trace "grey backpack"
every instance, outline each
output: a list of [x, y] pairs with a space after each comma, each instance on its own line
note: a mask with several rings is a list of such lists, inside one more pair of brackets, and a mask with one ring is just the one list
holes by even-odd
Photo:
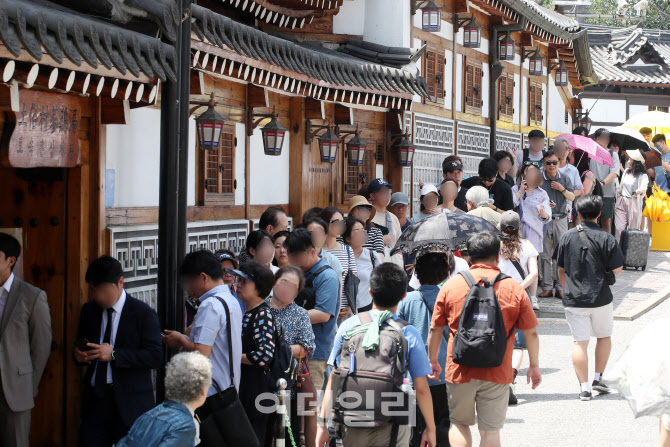
[[[366, 351], [363, 347], [364, 332], [359, 332], [347, 339], [345, 335], [340, 353], [340, 361], [334, 371], [332, 389], [334, 394], [333, 413], [333, 420], [346, 426], [365, 427], [376, 427], [391, 422], [401, 425], [407, 424], [408, 417], [406, 395], [400, 389], [406, 370], [407, 341], [401, 329], [409, 324], [402, 320], [394, 320], [390, 318], [380, 326], [379, 344], [375, 350]], [[369, 312], [363, 312], [358, 315], [363, 326], [374, 320]]]

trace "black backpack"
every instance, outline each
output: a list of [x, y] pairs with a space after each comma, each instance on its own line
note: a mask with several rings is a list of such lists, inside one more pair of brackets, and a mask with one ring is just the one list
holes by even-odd
[[287, 383], [287, 389], [291, 390], [297, 381], [298, 367], [298, 363], [293, 354], [289, 345], [284, 338], [283, 331], [280, 327], [276, 327], [273, 337], [275, 348], [272, 362], [269, 367], [269, 372], [268, 377], [270, 388], [275, 391], [278, 391], [277, 380], [284, 379]]
[[[540, 169], [542, 169], [542, 160], [536, 160], [538, 161], [533, 160], [529, 160], [529, 153], [530, 153], [528, 148], [524, 149], [523, 148], [522, 163], [522, 168], [526, 161], [529, 161], [534, 164]], [[546, 155], [546, 151], [542, 150], [543, 157]]]
[[306, 279], [305, 285], [303, 289], [294, 300], [296, 304], [305, 309], [308, 310], [314, 309], [315, 307], [316, 296], [314, 291], [313, 284], [314, 280], [324, 271], [332, 268], [328, 265], [325, 265], [319, 269], [312, 275]]
[[510, 277], [500, 273], [490, 282], [486, 277], [477, 283], [469, 271], [459, 272], [469, 285], [470, 290], [463, 305], [459, 321], [458, 331], [454, 334], [453, 349], [453, 361], [457, 364], [465, 366], [485, 368], [496, 367], [502, 364], [507, 347], [507, 340], [514, 331], [514, 326], [507, 335], [501, 309], [493, 288], [494, 283]]

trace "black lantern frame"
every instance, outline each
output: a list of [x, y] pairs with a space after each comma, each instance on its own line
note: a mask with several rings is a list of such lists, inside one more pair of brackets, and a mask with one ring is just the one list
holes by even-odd
[[529, 74], [532, 76], [542, 76], [544, 72], [544, 58], [541, 54], [539, 48], [535, 48], [534, 50], [530, 50], [524, 51], [524, 58], [529, 60]]
[[[255, 113], [253, 108], [247, 108], [247, 135], [252, 136], [254, 130], [260, 123], [264, 119], [270, 118], [270, 121], [261, 129], [264, 149], [264, 154], [271, 156], [277, 156], [281, 155], [284, 141], [288, 130], [277, 120], [278, 116], [273, 105], [272, 113], [266, 114], [259, 114]], [[255, 122], [253, 118], [258, 118]]]
[[499, 46], [499, 60], [514, 60], [515, 56], [515, 42], [510, 36], [507, 32], [500, 41]]
[[441, 29], [441, 12], [443, 8], [436, 5], [433, 0], [427, 0], [423, 1], [419, 0], [412, 0], [412, 15], [415, 15], [418, 9], [421, 9], [422, 19], [422, 30], [429, 32], [439, 32]]
[[341, 131], [338, 125], [335, 129], [335, 133], [338, 137], [342, 138], [347, 135], [354, 135], [349, 141], [345, 143], [347, 150], [347, 156], [349, 165], [354, 166], [363, 166], [365, 156], [367, 149], [367, 142], [359, 136], [361, 133], [357, 124], [356, 129], [352, 131]]
[[475, 48], [479, 48], [481, 45], [481, 27], [477, 23], [474, 14], [470, 17], [465, 17], [461, 18], [456, 15], [456, 22], [455, 26], [457, 31], [462, 27], [464, 31], [463, 44], [464, 47]]
[[415, 148], [410, 138], [410, 134], [406, 132], [402, 134], [392, 134], [388, 131], [387, 136], [387, 148], [390, 150], [393, 146], [397, 146], [398, 156], [398, 161], [401, 166], [406, 167], [412, 166]]
[[[321, 162], [335, 163], [337, 152], [341, 139], [333, 132], [333, 128], [330, 122], [326, 125], [313, 125], [310, 119], [306, 120], [305, 139], [305, 144], [310, 145], [316, 136], [318, 140], [321, 157]], [[322, 135], [317, 137], [317, 133], [326, 128], [326, 131]]]
[[590, 133], [591, 125], [592, 125], [592, 121], [589, 116], [589, 111], [584, 109], [577, 109], [575, 112], [575, 127], [583, 127], [587, 129], [587, 133]]
[[560, 63], [550, 65], [550, 71], [554, 71], [554, 75], [555, 85], [561, 87], [567, 86], [569, 82], [569, 73], [567, 69], [563, 60], [561, 60]]
[[201, 107], [208, 106], [207, 110], [201, 114], [195, 119], [198, 138], [198, 145], [201, 150], [215, 150], [219, 148], [222, 130], [225, 120], [214, 108], [218, 104], [214, 99], [214, 93], [210, 93], [210, 100], [205, 102], [192, 102], [197, 105], [189, 110], [189, 116]]

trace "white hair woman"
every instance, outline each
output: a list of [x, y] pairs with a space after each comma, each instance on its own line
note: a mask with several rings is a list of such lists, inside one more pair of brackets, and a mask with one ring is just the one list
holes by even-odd
[[194, 411], [204, 403], [209, 389], [212, 383], [211, 370], [211, 362], [208, 358], [197, 352], [188, 352], [175, 355], [167, 365], [165, 381], [166, 400], [137, 419], [128, 434], [118, 443], [116, 447], [193, 446], [199, 444], [199, 425], [194, 418]]

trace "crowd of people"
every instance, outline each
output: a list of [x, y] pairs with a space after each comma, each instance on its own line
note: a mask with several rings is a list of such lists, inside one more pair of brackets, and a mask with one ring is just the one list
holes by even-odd
[[[122, 264], [107, 255], [90, 262], [86, 275], [91, 301], [83, 306], [73, 359], [85, 368], [79, 446], [215, 446], [214, 439], [247, 439], [250, 445], [269, 446], [280, 438], [289, 445], [323, 446], [333, 438], [342, 438], [344, 446], [472, 446], [471, 426], [478, 424], [482, 446], [498, 446], [508, 407], [517, 403], [514, 385], [527, 350], [527, 381], [535, 388], [541, 384], [537, 324], [538, 296], [561, 298], [574, 341], [572, 359], [579, 385], [579, 400], [590, 400], [594, 392], [609, 393], [603, 376], [610, 353], [613, 316], [611, 285], [624, 262], [616, 239], [642, 209], [633, 198], [645, 195], [651, 173], [643, 162], [621, 154], [626, 166], [622, 171], [616, 149], [610, 149], [615, 166], [603, 165], [570, 148], [568, 141], [559, 139], [545, 152], [545, 135], [536, 129], [528, 134], [529, 149], [502, 151], [479, 162], [478, 175], [463, 180], [463, 161], [455, 154], [444, 159], [440, 184], [421, 184], [420, 209], [409, 217], [409, 197], [381, 178], [373, 180], [342, 208], [310, 208], [291, 231], [285, 210], [271, 206], [260, 217], [259, 229], [249, 234], [242, 252], [201, 250], [186, 254], [178, 272], [193, 309], [183, 330], [161, 330], [155, 310], [125, 292]], [[0, 338], [6, 322], [3, 318], [20, 294], [25, 311], [0, 342], [0, 359], [19, 373], [15, 375], [3, 366], [0, 406], [0, 445], [26, 447], [32, 402], [18, 398], [12, 387], [29, 396], [35, 395], [50, 346], [50, 323], [45, 293], [22, 282], [11, 273], [21, 252], [17, 239], [0, 233]], [[430, 247], [408, 255], [392, 251], [403, 233], [437, 214], [466, 214], [485, 220], [499, 230], [474, 233], [458, 251]], [[415, 421], [385, 414], [377, 399], [384, 389], [401, 393], [405, 413], [416, 415]], [[165, 401], [156, 407], [151, 370], [162, 368], [164, 345], [174, 354], [165, 369]], [[285, 423], [279, 405], [270, 412], [259, 402], [282, 391], [287, 386], [290, 421]], [[592, 334], [597, 338], [594, 379], [589, 381], [587, 347]], [[670, 162], [664, 136], [653, 137], [664, 166]], [[342, 394], [369, 390], [356, 404], [342, 404]], [[609, 132], [599, 128], [593, 138], [605, 149], [609, 144]], [[486, 342], [467, 340], [468, 334], [481, 333]], [[310, 398], [310, 390], [325, 390], [321, 400]], [[289, 357], [285, 375], [274, 366], [285, 361]], [[611, 234], [611, 220], [615, 216], [616, 237]]]

